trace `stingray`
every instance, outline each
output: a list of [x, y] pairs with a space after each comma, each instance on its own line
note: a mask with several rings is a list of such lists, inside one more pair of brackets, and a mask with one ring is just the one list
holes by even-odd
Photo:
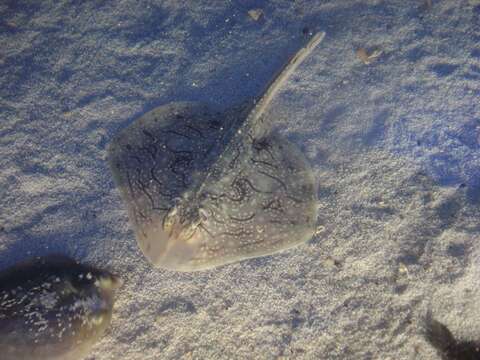
[[317, 212], [316, 184], [311, 167], [299, 148], [272, 129], [266, 111], [281, 87], [294, 71], [324, 38], [324, 32], [312, 37], [282, 68], [258, 101], [248, 109], [235, 108], [219, 113], [202, 103], [188, 102], [173, 102], [158, 107], [142, 115], [117, 135], [109, 145], [107, 158], [116, 184], [126, 205], [139, 247], [150, 262], [158, 267], [179, 271], [202, 270], [250, 258], [269, 255], [305, 242], [313, 236], [316, 228]]

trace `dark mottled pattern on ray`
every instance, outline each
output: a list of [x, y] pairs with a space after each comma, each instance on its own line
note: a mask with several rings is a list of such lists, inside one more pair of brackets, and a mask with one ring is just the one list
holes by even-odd
[[224, 132], [222, 125], [224, 120], [220, 113], [213, 112], [201, 104], [188, 102], [178, 102], [161, 106], [145, 114], [118, 135], [110, 145], [109, 152], [109, 160], [115, 178], [129, 207], [130, 214], [136, 225], [141, 228], [150, 219], [171, 209], [182, 195], [198, 183], [200, 178], [207, 172], [209, 166], [214, 158], [214, 151]]
[[307, 161], [298, 149], [292, 144], [278, 135], [271, 134], [259, 139], [250, 139], [247, 135], [242, 142], [235, 142], [236, 146], [225, 154], [221, 162], [214, 165], [218, 172], [215, 181], [207, 181], [199, 193], [199, 206], [205, 219], [197, 230], [202, 234], [203, 241], [200, 245], [200, 251], [192, 262], [200, 266], [207, 263], [220, 264], [227, 258], [233, 260], [249, 257], [264, 255], [287, 248], [307, 240], [311, 237], [316, 222], [315, 209], [316, 200], [314, 179]]
[[248, 132], [243, 136], [237, 133], [230, 145], [220, 154], [216, 148], [222, 145], [225, 135], [217, 114], [195, 104], [175, 103], [160, 107], [145, 115], [120, 134], [110, 148], [110, 163], [134, 224], [139, 244], [146, 256], [154, 263], [164, 267], [180, 270], [192, 270], [206, 268], [250, 257], [264, 255], [290, 247], [311, 237], [315, 222], [315, 189], [313, 176], [305, 158], [295, 146], [278, 135], [270, 134], [257, 140]]
[[315, 181], [310, 166], [300, 150], [286, 139], [271, 131], [264, 115], [265, 111], [284, 82], [322, 39], [324, 34], [318, 34], [287, 63], [252, 110], [248, 113], [231, 109], [223, 113], [217, 113], [200, 104], [192, 103], [171, 103], [157, 108], [143, 115], [118, 135], [110, 144], [108, 157], [116, 182], [120, 189], [133, 222], [138, 244], [147, 258], [155, 265], [165, 268], [183, 271], [200, 270], [249, 258], [270, 254], [293, 246], [311, 238], [315, 231], [316, 221], [316, 196]]

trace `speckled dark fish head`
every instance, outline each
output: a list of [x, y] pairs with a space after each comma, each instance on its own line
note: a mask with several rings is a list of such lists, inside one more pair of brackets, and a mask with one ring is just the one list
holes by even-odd
[[65, 359], [80, 359], [87, 354], [94, 343], [103, 335], [111, 320], [115, 292], [122, 284], [121, 279], [107, 271], [90, 266], [80, 264], [70, 259], [60, 256], [50, 256], [32, 260], [15, 266], [0, 273], [0, 350], [4, 360], [17, 359]]

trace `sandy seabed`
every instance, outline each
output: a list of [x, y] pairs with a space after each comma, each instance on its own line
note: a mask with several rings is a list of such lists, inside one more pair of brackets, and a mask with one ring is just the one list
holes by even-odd
[[[4, 268], [24, 258], [55, 252], [69, 255], [80, 261], [112, 269], [126, 280], [119, 294], [110, 331], [94, 349], [88, 360], [127, 359], [436, 359], [440, 357], [423, 336], [425, 317], [428, 310], [460, 339], [480, 339], [480, 53], [480, 0], [306, 1], [165, 1], [3, 1], [0, 5], [0, 266]], [[195, 273], [179, 273], [152, 268], [139, 251], [123, 205], [105, 160], [107, 145], [116, 133], [144, 112], [171, 101], [201, 101], [220, 111], [257, 96], [282, 64], [297, 49], [308, 32], [326, 31], [326, 38], [289, 81], [268, 112], [274, 128], [302, 148], [312, 165], [318, 182], [318, 226], [324, 230], [308, 243], [278, 254]], [[382, 53], [368, 65], [358, 56], [358, 50]], [[261, 9], [264, 15], [257, 21], [247, 14], [250, 9]]]

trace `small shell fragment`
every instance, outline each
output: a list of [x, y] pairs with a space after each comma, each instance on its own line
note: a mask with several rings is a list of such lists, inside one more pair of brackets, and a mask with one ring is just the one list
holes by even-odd
[[378, 59], [383, 53], [383, 51], [379, 50], [375, 50], [369, 54], [367, 53], [366, 49], [362, 48], [359, 48], [356, 52], [357, 57], [366, 65], [370, 64]]
[[255, 21], [261, 20], [260, 19], [263, 15], [263, 11], [264, 10], [256, 8], [258, 9], [252, 9], [248, 11], [248, 15]]

